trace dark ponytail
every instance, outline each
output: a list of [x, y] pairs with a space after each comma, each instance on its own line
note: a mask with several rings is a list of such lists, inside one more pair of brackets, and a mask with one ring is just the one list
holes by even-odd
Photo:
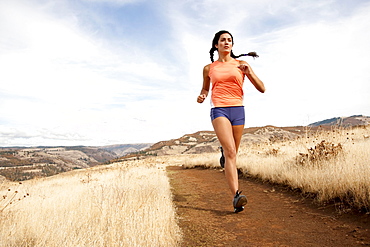
[[[214, 57], [213, 59], [214, 53], [217, 49], [215, 46], [218, 44], [218, 40], [219, 40], [221, 35], [225, 33], [229, 34], [231, 36], [232, 40], [232, 44], [234, 45], [234, 40], [232, 34], [229, 32], [224, 30], [220, 30], [222, 31], [217, 32], [214, 37], [212, 43], [212, 47], [209, 52], [210, 54], [210, 58], [213, 63], [214, 61]], [[250, 52], [246, 54], [241, 54], [237, 56], [231, 51], [231, 57], [235, 59], [240, 57], [243, 56], [251, 56], [254, 58], [259, 57], [256, 52]]]
[[234, 55], [232, 51], [231, 53], [231, 57], [234, 58], [238, 58], [242, 56], [253, 56], [251, 57], [255, 58], [260, 56], [255, 52], [250, 52], [246, 54], [241, 54], [237, 56]]
[[210, 54], [210, 58], [213, 63], [214, 61], [214, 57], [213, 59], [214, 53], [217, 49], [216, 47], [212, 47], [209, 52]]

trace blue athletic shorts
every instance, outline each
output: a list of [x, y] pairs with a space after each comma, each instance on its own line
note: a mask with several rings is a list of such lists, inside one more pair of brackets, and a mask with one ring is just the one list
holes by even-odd
[[232, 126], [240, 125], [244, 125], [245, 123], [245, 117], [244, 106], [237, 106], [235, 107], [219, 107], [211, 108], [211, 115], [210, 113], [211, 119], [212, 121], [217, 118], [220, 117], [225, 117], [231, 122]]

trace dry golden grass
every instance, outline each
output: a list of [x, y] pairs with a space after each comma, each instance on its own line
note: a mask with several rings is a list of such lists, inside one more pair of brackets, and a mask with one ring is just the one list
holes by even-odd
[[[262, 143], [253, 145], [241, 146], [239, 153], [237, 164], [238, 168], [248, 175], [272, 182], [287, 185], [293, 188], [297, 188], [301, 189], [303, 193], [311, 193], [315, 195], [319, 202], [326, 202], [335, 199], [339, 199], [351, 205], [356, 208], [364, 208], [370, 211], [370, 148], [369, 127], [362, 127], [349, 130], [345, 129], [337, 129], [330, 131], [325, 131], [309, 134], [301, 138], [291, 141], [268, 143]], [[209, 167], [219, 167], [219, 154], [203, 154], [194, 159], [185, 158], [184, 162], [186, 167], [202, 166]]]
[[78, 170], [43, 179], [26, 181], [21, 186], [17, 184], [2, 184], [0, 193], [10, 195], [9, 188], [13, 191], [14, 185], [19, 190], [18, 194], [29, 193], [30, 196], [10, 205], [4, 201], [0, 205], [0, 223], [0, 246], [132, 246], [177, 246], [181, 239], [181, 233], [177, 223], [168, 179], [165, 170], [162, 165], [157, 165], [149, 160], [144, 162], [139, 161], [119, 163], [82, 170]]
[[[64, 173], [53, 177], [31, 180], [20, 183], [0, 182], [0, 246], [151, 246], [178, 246], [181, 241], [181, 232], [177, 224], [169, 182], [164, 168], [166, 164], [190, 167], [198, 166], [219, 168], [219, 153], [198, 155], [173, 155], [148, 158], [144, 160], [118, 163]], [[304, 192], [315, 194], [319, 201], [323, 202], [338, 198], [356, 208], [370, 209], [370, 150], [369, 127], [350, 130], [337, 130], [312, 134], [292, 141], [274, 142], [246, 145], [240, 148], [237, 167], [246, 174], [262, 179], [300, 189]]]

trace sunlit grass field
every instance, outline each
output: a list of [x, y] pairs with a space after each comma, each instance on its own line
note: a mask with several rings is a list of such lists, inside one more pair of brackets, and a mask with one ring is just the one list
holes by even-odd
[[163, 165], [146, 160], [145, 162], [139, 161], [119, 163], [70, 172], [43, 179], [38, 179], [17, 183], [0, 182], [2, 200], [0, 204], [0, 246], [75, 246], [177, 246], [181, 239], [181, 233], [177, 224], [175, 211], [173, 205], [169, 182]]
[[[330, 131], [324, 131], [310, 132], [298, 139], [280, 142], [270, 142], [246, 145], [240, 147], [237, 163], [238, 168], [246, 175], [256, 177], [262, 180], [289, 186], [295, 189], [299, 189], [304, 193], [315, 196], [318, 202], [326, 202], [336, 199], [354, 208], [370, 210], [370, 133], [369, 126], [351, 129], [334, 129]], [[186, 167], [202, 166], [207, 167], [219, 167], [219, 153], [198, 155], [184, 161]], [[249, 188], [242, 188], [246, 193]]]
[[[187, 155], [172, 155], [153, 157], [142, 160], [121, 162], [68, 172], [51, 177], [26, 181], [19, 183], [0, 180], [0, 246], [157, 246], [179, 246], [181, 242], [181, 231], [177, 223], [176, 212], [172, 199], [171, 190], [165, 167], [169, 165], [182, 165], [187, 168], [198, 167], [219, 168], [219, 152]], [[328, 131], [309, 132], [297, 139], [284, 141], [271, 141], [263, 143], [245, 143], [240, 147], [237, 164], [238, 168], [244, 175], [301, 190], [304, 194], [313, 195], [320, 204], [337, 199], [352, 208], [370, 210], [370, 136], [369, 126], [351, 129], [335, 129]], [[242, 188], [244, 192], [248, 193], [248, 188]]]

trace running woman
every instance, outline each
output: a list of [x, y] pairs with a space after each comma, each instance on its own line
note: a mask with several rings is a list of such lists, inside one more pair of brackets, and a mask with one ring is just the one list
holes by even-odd
[[[244, 206], [247, 202], [246, 196], [241, 194], [239, 190], [238, 175], [236, 165], [236, 158], [244, 128], [245, 120], [245, 116], [243, 102], [243, 86], [245, 75], [258, 91], [264, 94], [265, 88], [263, 83], [257, 76], [247, 62], [240, 60], [236, 60], [241, 56], [248, 56], [259, 57], [256, 53], [252, 52], [235, 56], [232, 51], [234, 43], [232, 34], [227, 31], [223, 30], [216, 33], [212, 42], [212, 47], [210, 51], [210, 56], [212, 63], [205, 66], [203, 70], [203, 85], [200, 94], [197, 98], [197, 103], [203, 103], [207, 96], [210, 90], [210, 86], [212, 86], [211, 103], [211, 116], [212, 124], [221, 146], [222, 156], [220, 160], [221, 164], [225, 166], [225, 176], [229, 187], [233, 196], [233, 202], [234, 212], [237, 213], [244, 210]], [[218, 51], [218, 60], [214, 61], [214, 51]]]

